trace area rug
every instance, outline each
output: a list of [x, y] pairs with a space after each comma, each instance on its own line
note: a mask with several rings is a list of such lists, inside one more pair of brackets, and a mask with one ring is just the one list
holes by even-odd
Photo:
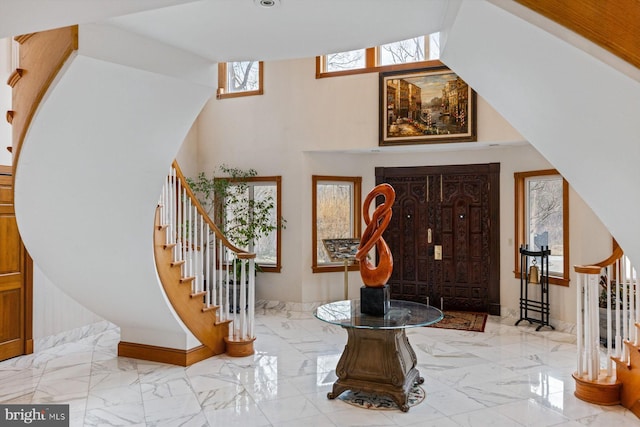
[[484, 332], [487, 317], [486, 313], [467, 312], [455, 311], [444, 311], [444, 317], [441, 321], [428, 326], [430, 327], [480, 332]]
[[[337, 398], [351, 405], [367, 409], [386, 410], [400, 410], [396, 403], [389, 397], [347, 390]], [[420, 403], [425, 399], [426, 393], [419, 385], [414, 385], [411, 391], [409, 392], [408, 405], [410, 407], [414, 406]]]

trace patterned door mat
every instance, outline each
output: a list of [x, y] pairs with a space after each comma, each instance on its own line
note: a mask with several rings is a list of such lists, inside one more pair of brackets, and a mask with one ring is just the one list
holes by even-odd
[[487, 318], [487, 313], [452, 311], [444, 310], [444, 317], [441, 321], [429, 326], [430, 327], [449, 329], [463, 330], [467, 331], [484, 332]]
[[[400, 410], [396, 403], [389, 397], [382, 395], [378, 395], [360, 392], [354, 392], [348, 389], [337, 398], [351, 405], [367, 409], [386, 410]], [[409, 408], [422, 402], [425, 398], [426, 394], [423, 388], [419, 385], [415, 385], [409, 393], [408, 404]]]

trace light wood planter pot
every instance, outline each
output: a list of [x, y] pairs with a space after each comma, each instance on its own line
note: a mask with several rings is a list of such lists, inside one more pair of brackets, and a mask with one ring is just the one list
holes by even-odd
[[245, 357], [255, 354], [254, 345], [255, 338], [248, 340], [233, 340], [225, 336], [224, 340], [226, 344], [226, 354], [232, 357]]

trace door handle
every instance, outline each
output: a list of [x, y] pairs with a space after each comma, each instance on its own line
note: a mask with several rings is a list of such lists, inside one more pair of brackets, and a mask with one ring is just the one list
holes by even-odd
[[442, 260], [442, 245], [435, 245], [434, 248], [434, 259], [437, 260]]

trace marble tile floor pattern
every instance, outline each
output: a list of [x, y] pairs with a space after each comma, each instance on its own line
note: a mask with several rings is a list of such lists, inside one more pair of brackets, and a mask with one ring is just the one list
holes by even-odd
[[0, 362], [0, 403], [70, 403], [71, 426], [431, 426], [439, 427], [458, 426], [640, 426], [640, 420], [621, 406], [607, 407], [584, 403], [574, 397], [575, 335], [553, 331], [536, 331], [532, 326], [513, 326], [515, 319], [490, 316], [484, 333], [466, 332], [423, 327], [408, 329], [407, 333], [417, 356], [420, 372], [425, 378], [426, 399], [406, 413], [396, 410], [371, 410], [359, 408], [337, 399], [329, 401], [326, 396], [335, 378], [335, 368], [346, 341], [346, 331], [315, 319], [310, 312], [276, 311], [264, 310], [257, 318], [256, 354], [245, 358], [215, 357], [186, 368], [116, 357], [119, 329], [110, 328], [95, 335], [42, 350], [35, 354]]

